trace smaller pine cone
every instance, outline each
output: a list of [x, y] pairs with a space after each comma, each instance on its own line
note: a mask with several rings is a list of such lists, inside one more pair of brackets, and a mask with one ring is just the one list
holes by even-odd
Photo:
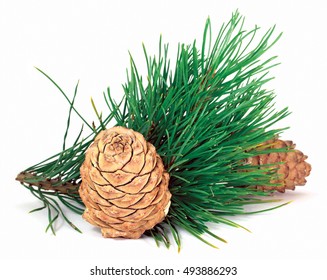
[[276, 190], [283, 193], [286, 189], [293, 190], [295, 189], [295, 186], [301, 186], [305, 185], [306, 181], [305, 177], [309, 176], [311, 169], [311, 165], [305, 161], [308, 157], [300, 151], [295, 149], [295, 144], [291, 141], [285, 141], [278, 139], [273, 139], [263, 143], [258, 149], [264, 150], [265, 149], [281, 149], [286, 148], [289, 150], [286, 152], [274, 152], [260, 155], [252, 157], [247, 159], [246, 162], [254, 166], [258, 165], [258, 166], [266, 164], [272, 164], [276, 163], [275, 168], [277, 168], [277, 179], [270, 180], [272, 184], [278, 184], [278, 186], [257, 186], [257, 189], [264, 190]]
[[152, 228], [163, 220], [168, 211], [171, 195], [168, 189], [169, 175], [164, 169], [163, 163], [154, 146], [150, 143], [139, 133], [127, 128], [118, 126], [100, 132], [86, 152], [85, 160], [80, 169], [82, 181], [79, 193], [86, 207], [82, 218], [101, 229], [103, 237], [111, 237], [138, 238], [147, 230]]

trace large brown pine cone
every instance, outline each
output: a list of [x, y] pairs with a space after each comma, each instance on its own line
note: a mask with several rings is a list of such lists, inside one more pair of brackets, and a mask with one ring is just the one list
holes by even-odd
[[139, 133], [123, 127], [114, 127], [101, 132], [87, 150], [85, 160], [80, 170], [82, 181], [79, 191], [81, 197], [86, 207], [83, 216], [88, 222], [101, 228], [103, 237], [139, 238], [145, 231], [152, 228], [163, 220], [169, 208], [171, 195], [168, 189], [169, 175], [164, 169], [163, 163], [154, 146], [150, 143]]
[[287, 152], [274, 152], [260, 155], [248, 158], [246, 162], [254, 166], [258, 166], [266, 164], [272, 164], [277, 170], [277, 178], [272, 179], [271, 182], [273, 184], [278, 184], [278, 186], [257, 186], [258, 189], [263, 190], [276, 190], [280, 192], [285, 192], [286, 189], [293, 190], [295, 189], [295, 186], [301, 186], [305, 185], [306, 181], [305, 177], [309, 176], [311, 169], [311, 165], [305, 161], [308, 157], [300, 151], [295, 149], [295, 144], [291, 141], [285, 141], [278, 139], [273, 139], [261, 144], [257, 149], [263, 150], [268, 149], [280, 149], [287, 148]]

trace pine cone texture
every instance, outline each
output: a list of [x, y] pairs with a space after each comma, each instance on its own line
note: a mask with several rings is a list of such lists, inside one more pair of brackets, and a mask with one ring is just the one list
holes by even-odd
[[295, 144], [291, 141], [285, 141], [278, 139], [273, 139], [262, 144], [258, 149], [280, 149], [287, 148], [287, 152], [274, 152], [260, 155], [252, 157], [247, 159], [247, 163], [253, 165], [276, 164], [278, 179], [271, 180], [271, 184], [278, 184], [278, 186], [257, 186], [258, 189], [263, 190], [276, 190], [280, 192], [285, 192], [286, 189], [293, 190], [295, 189], [295, 186], [301, 186], [305, 185], [306, 181], [305, 177], [309, 176], [311, 169], [311, 165], [305, 161], [308, 157], [300, 151], [295, 149]]
[[99, 133], [86, 152], [85, 160], [80, 169], [82, 181], [79, 191], [81, 197], [86, 207], [83, 218], [93, 225], [100, 227], [103, 237], [110, 237], [138, 238], [147, 230], [152, 228], [163, 220], [169, 208], [171, 195], [168, 189], [169, 175], [164, 169], [162, 160], [151, 143], [147, 142], [141, 134], [130, 129], [122, 127], [114, 127]]

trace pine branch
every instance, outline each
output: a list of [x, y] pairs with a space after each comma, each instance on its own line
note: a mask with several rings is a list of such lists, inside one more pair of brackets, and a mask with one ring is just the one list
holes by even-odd
[[[80, 178], [79, 169], [84, 160], [85, 151], [98, 133], [112, 122], [120, 126], [125, 126], [141, 133], [153, 144], [163, 159], [166, 168], [170, 175], [169, 187], [172, 194], [172, 203], [168, 214], [164, 222], [146, 233], [158, 243], [163, 242], [166, 247], [170, 246], [169, 236], [172, 235], [180, 250], [181, 244], [179, 229], [183, 228], [204, 242], [215, 247], [202, 236], [206, 234], [224, 242], [222, 238], [211, 232], [208, 227], [208, 222], [221, 223], [236, 227], [242, 227], [224, 217], [246, 213], [244, 206], [250, 204], [259, 204], [265, 202], [269, 192], [259, 191], [253, 186], [270, 184], [270, 178], [277, 172], [270, 166], [263, 166], [259, 169], [247, 167], [244, 173], [245, 158], [266, 152], [256, 148], [260, 144], [279, 135], [284, 129], [270, 129], [273, 125], [290, 114], [286, 108], [279, 111], [274, 110], [274, 92], [264, 89], [271, 78], [268, 71], [277, 65], [275, 56], [265, 59], [261, 58], [279, 39], [280, 35], [274, 37], [275, 27], [269, 29], [256, 44], [259, 28], [255, 27], [249, 31], [244, 30], [244, 18], [236, 11], [228, 23], [223, 25], [216, 36], [216, 40], [212, 41], [211, 21], [208, 19], [205, 26], [202, 45], [199, 50], [196, 43], [179, 45], [174, 69], [172, 69], [168, 55], [168, 45], [163, 45], [160, 36], [158, 56], [149, 56], [143, 44], [143, 49], [147, 68], [146, 79], [139, 73], [134, 58], [130, 54], [130, 69], [127, 74], [127, 81], [123, 86], [124, 96], [118, 104], [112, 97], [109, 88], [103, 95], [109, 110], [108, 118], [103, 119], [92, 102], [93, 107], [99, 121], [99, 127], [87, 123], [74, 106], [77, 86], [72, 101], [50, 77], [40, 70], [61, 92], [70, 105], [69, 115], [64, 140], [63, 150], [50, 158], [25, 170], [16, 177], [37, 196], [48, 210], [52, 207], [58, 214], [63, 213], [60, 206], [47, 196], [54, 195], [65, 205], [79, 213], [81, 208], [74, 209], [60, 194], [76, 194]], [[93, 131], [81, 141], [81, 131], [73, 145], [67, 149], [65, 144], [72, 111]], [[53, 229], [52, 225], [58, 216], [49, 214], [49, 226]], [[72, 196], [68, 198], [81, 204], [79, 196]]]

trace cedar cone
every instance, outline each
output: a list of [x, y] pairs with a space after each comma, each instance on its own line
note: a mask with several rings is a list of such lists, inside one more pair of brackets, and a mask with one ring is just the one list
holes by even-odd
[[157, 154], [154, 146], [150, 143], [139, 133], [127, 128], [118, 126], [100, 132], [86, 152], [85, 160], [80, 169], [82, 181], [79, 191], [81, 197], [86, 207], [83, 218], [93, 225], [100, 227], [103, 237], [111, 237], [138, 238], [147, 230], [152, 228], [164, 219], [170, 205], [171, 194], [168, 189], [169, 175], [165, 170], [161, 157]]
[[247, 159], [246, 162], [254, 166], [258, 165], [258, 166], [266, 164], [272, 164], [276, 163], [275, 167], [277, 171], [278, 178], [270, 180], [272, 184], [279, 184], [276, 186], [257, 186], [257, 189], [264, 190], [276, 190], [283, 193], [286, 189], [293, 190], [295, 189], [295, 186], [301, 186], [305, 185], [306, 181], [305, 177], [309, 176], [311, 169], [311, 165], [305, 161], [308, 157], [300, 151], [295, 149], [295, 144], [291, 141], [285, 141], [278, 139], [272, 139], [261, 144], [257, 149], [263, 150], [270, 149], [282, 149], [287, 148], [287, 152], [273, 152], [265, 154], [258, 155]]

